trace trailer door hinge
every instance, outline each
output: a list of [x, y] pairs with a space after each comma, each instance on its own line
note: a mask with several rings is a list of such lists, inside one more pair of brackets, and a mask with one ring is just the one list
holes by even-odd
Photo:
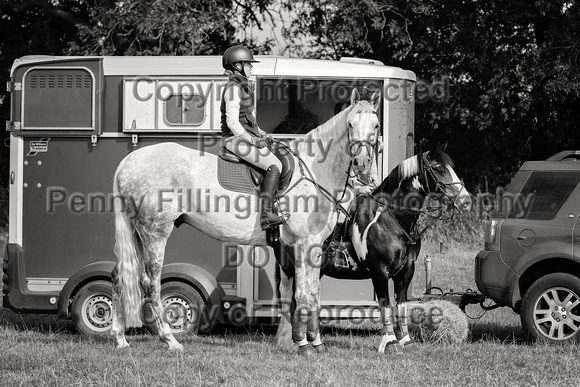
[[97, 145], [98, 140], [98, 136], [96, 135], [91, 135], [91, 142], [93, 147], [96, 147]]
[[6, 87], [7, 92], [20, 91], [22, 90], [22, 84], [23, 83], [19, 82], [8, 81]]
[[17, 121], [6, 121], [6, 130], [9, 131], [16, 130], [20, 130], [21, 128], [21, 122]]
[[138, 145], [138, 141], [139, 141], [138, 135], [134, 134], [130, 137], [132, 138], [132, 143], [133, 147], [136, 147]]

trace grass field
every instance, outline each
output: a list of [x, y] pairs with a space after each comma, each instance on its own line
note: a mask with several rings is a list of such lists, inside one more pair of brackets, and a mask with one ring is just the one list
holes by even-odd
[[[301, 386], [376, 386], [578, 386], [580, 370], [580, 345], [551, 346], [525, 343], [517, 314], [503, 308], [484, 313], [479, 306], [468, 306], [471, 336], [464, 344], [418, 344], [416, 349], [402, 355], [378, 354], [377, 347], [380, 336], [379, 326], [371, 324], [331, 323], [323, 326], [323, 337], [329, 349], [328, 353], [315, 357], [305, 358], [295, 355], [293, 346], [277, 347], [273, 341], [276, 325], [261, 325], [235, 328], [220, 326], [211, 334], [182, 338], [185, 349], [182, 353], [169, 353], [157, 337], [138, 333], [129, 337], [131, 348], [116, 351], [111, 340], [88, 338], [75, 334], [70, 322], [49, 316], [21, 316], [6, 310], [0, 310], [0, 386], [216, 386], [220, 385]], [[449, 238], [444, 231], [436, 230], [427, 236], [418, 264], [414, 292], [419, 295], [424, 288], [423, 258], [428, 254], [433, 260], [432, 285], [448, 290], [476, 289], [473, 277], [473, 259], [481, 247], [478, 236], [451, 230], [457, 238]], [[444, 241], [444, 254], [439, 253], [439, 240]]]

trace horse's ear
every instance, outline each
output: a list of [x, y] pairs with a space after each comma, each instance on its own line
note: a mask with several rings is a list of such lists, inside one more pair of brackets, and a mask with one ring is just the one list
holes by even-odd
[[375, 110], [375, 112], [379, 109], [381, 100], [381, 93], [379, 89], [377, 89], [373, 94], [371, 97], [370, 102], [371, 105], [374, 112]]
[[350, 102], [351, 106], [353, 106], [357, 103], [358, 103], [360, 99], [360, 95], [357, 89], [355, 87], [352, 91], [351, 95], [351, 99]]
[[447, 147], [448, 143], [447, 141], [442, 144], [438, 144], [436, 149], [439, 151], [445, 151]]

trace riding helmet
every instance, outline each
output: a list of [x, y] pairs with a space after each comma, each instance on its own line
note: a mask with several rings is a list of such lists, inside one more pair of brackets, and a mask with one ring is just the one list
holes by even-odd
[[242, 62], [259, 63], [259, 61], [255, 60], [252, 54], [249, 49], [244, 46], [239, 45], [235, 45], [227, 49], [223, 55], [222, 60], [222, 64], [225, 69], [232, 69], [232, 67], [235, 63]]

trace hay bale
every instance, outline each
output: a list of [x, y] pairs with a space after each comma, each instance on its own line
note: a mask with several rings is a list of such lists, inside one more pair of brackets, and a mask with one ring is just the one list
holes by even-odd
[[409, 312], [409, 329], [412, 336], [419, 341], [430, 343], [462, 343], [466, 341], [469, 335], [469, 328], [467, 318], [458, 306], [448, 301], [440, 300], [435, 300], [423, 303], [408, 304]]

